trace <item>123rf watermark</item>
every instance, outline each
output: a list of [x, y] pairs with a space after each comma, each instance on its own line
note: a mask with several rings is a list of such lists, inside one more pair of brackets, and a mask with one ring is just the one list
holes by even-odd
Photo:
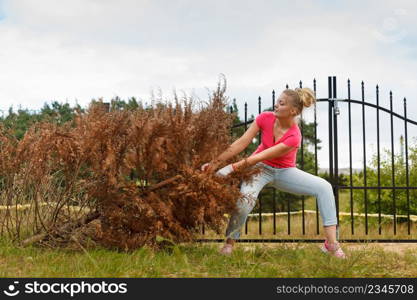
[[35, 281], [22, 284], [18, 281], [13, 281], [13, 283], [8, 285], [6, 289], [3, 290], [3, 294], [7, 296], [12, 297], [22, 294], [30, 295], [37, 294], [64, 294], [73, 297], [79, 294], [127, 294], [127, 283], [108, 283], [104, 281], [92, 283], [83, 281], [79, 282], [66, 283], [64, 282], [39, 282], [35, 280]]
[[414, 285], [398, 284], [375, 284], [353, 285], [346, 285], [342, 286], [334, 285], [302, 285], [301, 284], [292, 286], [288, 285], [281, 285], [276, 287], [276, 294], [300, 294], [304, 295], [315, 294], [331, 294], [335, 295], [340, 294], [345, 294], [356, 295], [360, 294], [364, 295], [393, 294], [404, 294], [413, 295], [415, 291]]

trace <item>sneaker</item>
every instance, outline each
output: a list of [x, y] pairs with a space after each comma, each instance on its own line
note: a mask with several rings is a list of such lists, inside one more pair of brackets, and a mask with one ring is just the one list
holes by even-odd
[[340, 246], [338, 242], [337, 242], [334, 244], [329, 244], [327, 240], [325, 240], [325, 241], [321, 247], [321, 250], [325, 253], [327, 253], [334, 256], [338, 258], [345, 259], [347, 258], [346, 254], [343, 251]]
[[232, 253], [233, 247], [231, 244], [227, 244], [227, 243], [220, 249], [219, 253], [225, 255], [230, 255]]

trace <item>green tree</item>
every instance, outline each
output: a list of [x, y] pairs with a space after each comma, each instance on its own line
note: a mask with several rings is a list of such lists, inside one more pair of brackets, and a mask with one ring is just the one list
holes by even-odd
[[77, 111], [84, 111], [78, 104], [72, 107], [67, 103], [63, 104], [55, 101], [50, 104], [45, 103], [40, 111], [34, 111], [20, 108], [16, 111], [13, 110], [13, 106], [9, 108], [8, 115], [5, 117], [1, 117], [0, 120], [6, 128], [12, 129], [15, 135], [19, 140], [23, 137], [26, 132], [34, 123], [42, 121], [52, 122], [61, 125], [69, 121], [73, 120], [75, 115]]
[[[407, 215], [408, 209], [407, 192], [410, 206], [410, 214], [417, 214], [417, 191], [414, 189], [399, 189], [395, 190], [391, 189], [367, 189], [367, 213], [378, 213], [380, 209], [382, 214], [395, 214]], [[380, 187], [390, 187], [394, 185], [397, 187], [406, 187], [406, 163], [403, 152], [394, 156], [394, 163], [392, 163], [391, 150], [383, 149], [380, 159]], [[409, 180], [409, 186], [413, 187], [417, 187], [417, 145], [410, 145], [408, 150]], [[378, 181], [378, 158], [376, 152], [372, 157], [370, 165], [366, 169], [366, 183], [368, 187], [375, 187], [379, 186]], [[365, 212], [365, 190], [355, 189], [353, 193], [354, 204], [360, 212]], [[365, 179], [363, 170], [352, 177], [353, 186], [364, 186]], [[394, 198], [395, 200], [395, 208], [394, 205]]]
[[56, 101], [52, 101], [51, 105], [45, 103], [42, 109], [41, 108], [39, 119], [52, 122], [59, 124], [63, 124], [74, 119], [75, 114], [77, 109], [82, 110], [82, 108], [78, 105], [72, 107], [67, 103], [63, 104]]
[[20, 108], [15, 112], [11, 106], [8, 111], [8, 115], [0, 119], [5, 127], [12, 130], [14, 134], [18, 139], [22, 138], [27, 130], [33, 123], [38, 122], [42, 118], [35, 112], [31, 111], [27, 109], [22, 109]]
[[[44, 104], [40, 111], [36, 111], [20, 108], [15, 112], [12, 106], [9, 108], [7, 116], [0, 117], [0, 121], [6, 128], [10, 128], [18, 139], [21, 139], [29, 128], [35, 123], [41, 121], [53, 122], [59, 125], [74, 120], [75, 114], [86, 111], [78, 104], [72, 107], [67, 103], [63, 104], [56, 101]], [[137, 101], [135, 97], [131, 97], [126, 101], [118, 97], [116, 97], [110, 100], [110, 110], [134, 110], [143, 107], [142, 103]], [[97, 100], [93, 99], [90, 104], [94, 104], [99, 102], [103, 102], [101, 98]]]
[[135, 110], [142, 106], [142, 103], [140, 102], [138, 103], [135, 97], [128, 98], [127, 102], [119, 97], [117, 95], [115, 98], [111, 99], [110, 104], [110, 108], [112, 111], [115, 110]]

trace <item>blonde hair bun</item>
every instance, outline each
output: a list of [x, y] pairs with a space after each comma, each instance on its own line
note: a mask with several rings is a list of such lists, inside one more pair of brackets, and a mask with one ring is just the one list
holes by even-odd
[[295, 88], [295, 91], [298, 95], [303, 104], [304, 107], [309, 107], [316, 102], [314, 91], [313, 91], [309, 88]]

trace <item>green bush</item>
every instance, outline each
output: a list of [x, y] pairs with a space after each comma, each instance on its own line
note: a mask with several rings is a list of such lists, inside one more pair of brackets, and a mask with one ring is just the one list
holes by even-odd
[[[366, 192], [363, 190], [354, 190], [353, 194], [355, 204], [361, 212], [365, 212], [365, 192], [367, 201], [367, 209], [368, 213], [378, 213], [380, 208], [382, 214], [388, 214], [392, 215], [395, 210], [396, 214], [407, 215], [408, 211], [412, 214], [417, 214], [417, 200], [416, 202], [417, 192], [415, 189], [399, 189], [395, 190], [391, 189], [368, 189]], [[406, 161], [403, 155], [394, 155], [394, 163], [392, 163], [391, 152], [384, 149], [380, 159], [380, 169], [379, 173], [380, 180], [378, 185], [378, 162], [376, 153], [373, 156], [370, 165], [366, 169], [366, 186], [371, 187], [381, 186], [382, 187], [406, 187]], [[408, 148], [409, 187], [417, 187], [417, 149], [416, 145], [413, 145]], [[352, 179], [354, 186], [364, 186], [365, 182], [364, 171], [354, 174]], [[392, 175], [394, 170], [394, 181]], [[409, 199], [409, 210], [408, 203], [407, 199]]]

